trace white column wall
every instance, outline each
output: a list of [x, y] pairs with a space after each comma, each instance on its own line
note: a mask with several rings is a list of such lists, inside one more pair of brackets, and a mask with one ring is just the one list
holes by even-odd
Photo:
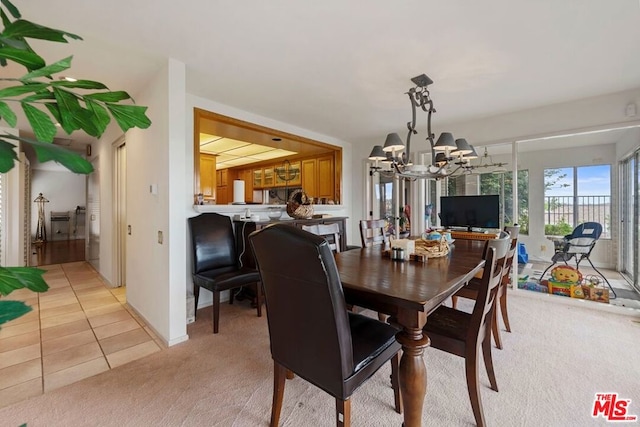
[[[127, 222], [132, 228], [132, 234], [127, 237], [127, 266], [126, 271], [127, 301], [170, 346], [186, 339], [186, 295], [184, 246], [186, 225], [184, 204], [185, 168], [184, 140], [185, 130], [185, 65], [171, 59], [136, 97], [138, 103], [149, 107], [147, 112], [153, 124], [147, 129], [132, 129], [126, 134], [127, 164]], [[151, 185], [157, 186], [157, 194], [151, 194]], [[162, 244], [158, 241], [162, 232]]]

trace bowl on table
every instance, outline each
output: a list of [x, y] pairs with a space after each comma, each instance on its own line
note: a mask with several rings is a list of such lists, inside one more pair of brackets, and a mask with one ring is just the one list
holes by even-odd
[[270, 207], [272, 208], [268, 208], [268, 212], [267, 214], [270, 220], [277, 220], [281, 218], [282, 214], [283, 213], [282, 208], [276, 207]]

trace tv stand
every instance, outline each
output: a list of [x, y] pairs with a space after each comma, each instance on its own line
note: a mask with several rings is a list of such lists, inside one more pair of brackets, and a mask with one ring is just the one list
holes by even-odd
[[451, 236], [453, 239], [474, 240], [488, 240], [492, 239], [497, 238], [498, 234], [497, 233], [482, 231], [483, 232], [465, 231], [459, 231], [451, 230]]

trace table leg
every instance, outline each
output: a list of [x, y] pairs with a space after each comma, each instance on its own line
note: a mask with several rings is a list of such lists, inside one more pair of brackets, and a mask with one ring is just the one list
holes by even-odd
[[402, 346], [403, 354], [400, 361], [399, 372], [400, 388], [404, 409], [404, 426], [408, 427], [421, 426], [422, 413], [424, 400], [426, 392], [427, 376], [425, 364], [423, 359], [424, 349], [429, 345], [430, 341], [428, 337], [422, 333], [422, 328], [405, 328], [397, 334], [396, 338]]

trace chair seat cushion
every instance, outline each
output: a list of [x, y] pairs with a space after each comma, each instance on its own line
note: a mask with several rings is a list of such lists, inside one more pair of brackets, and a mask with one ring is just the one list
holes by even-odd
[[195, 285], [202, 287], [211, 291], [222, 291], [239, 287], [248, 283], [257, 282], [260, 280], [259, 272], [254, 269], [243, 267], [238, 269], [233, 267], [227, 267], [218, 269], [201, 272], [193, 275], [193, 280]]
[[462, 341], [466, 340], [466, 335], [469, 329], [471, 314], [445, 306], [441, 306], [429, 315], [424, 330], [429, 335], [435, 334], [453, 338]]
[[397, 351], [401, 348], [394, 337], [399, 330], [390, 325], [368, 317], [359, 314], [348, 312], [352, 339], [354, 371], [357, 371], [374, 359], [385, 350], [392, 346], [397, 347]]

